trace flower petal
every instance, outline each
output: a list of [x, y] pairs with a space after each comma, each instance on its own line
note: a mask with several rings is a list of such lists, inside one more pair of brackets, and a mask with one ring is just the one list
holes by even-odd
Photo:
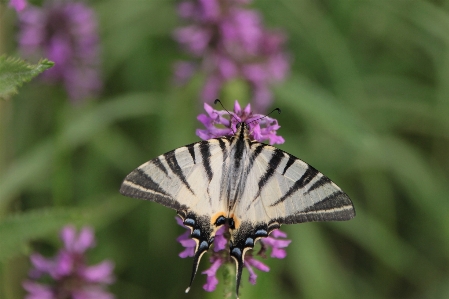
[[72, 253], [65, 250], [61, 250], [58, 254], [56, 258], [56, 261], [55, 266], [52, 272], [51, 271], [51, 276], [55, 279], [60, 279], [71, 274], [74, 268], [75, 261], [75, 257]]
[[226, 230], [226, 226], [224, 225], [219, 229], [217, 230], [214, 241], [214, 251], [217, 252], [225, 249], [228, 242], [224, 235], [224, 233]]
[[95, 239], [93, 231], [93, 229], [89, 227], [84, 227], [79, 234], [78, 237], [74, 243], [73, 250], [76, 252], [81, 253], [85, 251], [87, 249], [91, 247], [94, 247], [95, 243]]
[[244, 265], [247, 269], [249, 273], [249, 282], [254, 285], [256, 284], [257, 275], [256, 274], [250, 265], [250, 264], [247, 260], [246, 262], [245, 260]]
[[267, 272], [271, 269], [270, 268], [262, 262], [254, 258], [250, 257], [249, 257], [245, 259], [245, 263], [246, 262], [251, 266], [255, 267], [257, 269], [262, 271]]
[[113, 274], [114, 264], [110, 261], [106, 260], [96, 265], [90, 266], [80, 270], [78, 274], [82, 277], [87, 281], [93, 283], [98, 283], [111, 284], [114, 280]]
[[75, 241], [76, 234], [76, 230], [74, 226], [68, 225], [70, 226], [66, 226], [61, 230], [60, 237], [63, 242], [66, 249], [70, 251], [73, 251], [73, 249]]
[[287, 234], [279, 229], [276, 229], [272, 231], [270, 235], [275, 238], [286, 238], [287, 236]]
[[27, 280], [22, 283], [22, 285], [27, 292], [29, 292], [30, 293], [25, 296], [25, 299], [57, 299], [56, 295], [54, 294], [52, 289], [49, 286], [38, 283], [31, 281]]
[[43, 275], [44, 274], [49, 274], [52, 272], [55, 265], [55, 262], [52, 260], [44, 258], [43, 256], [37, 253], [33, 253], [30, 258], [31, 262], [35, 268], [30, 271], [29, 276], [32, 278], [36, 279]]
[[203, 289], [209, 292], [210, 292], [214, 291], [218, 283], [218, 279], [216, 277], [216, 273], [219, 268], [223, 263], [223, 261], [220, 257], [216, 259], [211, 259], [212, 264], [210, 268], [202, 272], [202, 274], [206, 274], [207, 276], [207, 281], [205, 285], [204, 284]]
[[27, 5], [27, 1], [25, 0], [10, 0], [9, 5], [9, 6], [13, 8], [18, 12], [22, 11]]

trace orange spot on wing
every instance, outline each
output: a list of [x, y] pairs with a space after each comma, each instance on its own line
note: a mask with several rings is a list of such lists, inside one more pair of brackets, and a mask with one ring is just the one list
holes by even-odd
[[240, 227], [241, 223], [240, 219], [239, 219], [233, 214], [231, 214], [230, 217], [231, 218], [235, 221], [234, 222], [235, 229], [238, 229]]
[[211, 225], [214, 225], [217, 220], [220, 216], [222, 216], [226, 218], [226, 213], [224, 212], [219, 212], [215, 214], [211, 217]]

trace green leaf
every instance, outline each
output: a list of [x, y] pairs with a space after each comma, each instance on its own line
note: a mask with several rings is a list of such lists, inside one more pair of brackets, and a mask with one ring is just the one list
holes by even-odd
[[24, 213], [11, 215], [0, 222], [0, 262], [4, 262], [20, 254], [29, 253], [28, 244], [31, 240], [44, 237], [50, 234], [57, 234], [62, 227], [68, 224], [79, 225], [91, 225], [97, 228], [111, 222], [135, 207], [140, 203], [140, 201], [124, 200], [118, 196], [110, 196], [108, 200], [103, 200], [98, 204], [81, 208], [49, 208], [34, 210]]
[[4, 55], [0, 57], [0, 98], [5, 98], [12, 95], [17, 93], [17, 87], [20, 87], [24, 82], [28, 82], [34, 77], [53, 66], [55, 63], [46, 59], [41, 59], [38, 63], [34, 65], [27, 62], [18, 58], [7, 57]]

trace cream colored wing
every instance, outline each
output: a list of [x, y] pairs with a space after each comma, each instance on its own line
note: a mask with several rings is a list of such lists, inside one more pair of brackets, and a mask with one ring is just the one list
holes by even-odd
[[252, 221], [260, 221], [264, 211], [267, 222], [283, 224], [289, 224], [316, 221], [338, 221], [349, 220], [355, 216], [354, 208], [349, 196], [327, 177], [303, 161], [283, 151], [269, 145], [265, 145], [259, 156], [255, 160], [257, 165], [249, 175], [251, 182], [242, 197], [242, 202], [236, 215], [245, 215], [246, 219]]

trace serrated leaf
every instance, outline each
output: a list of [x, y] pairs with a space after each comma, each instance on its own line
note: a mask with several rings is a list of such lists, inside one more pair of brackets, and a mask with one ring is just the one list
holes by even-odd
[[120, 196], [111, 196], [111, 198], [96, 205], [79, 208], [48, 208], [30, 211], [25, 213], [15, 214], [7, 217], [0, 222], [0, 263], [20, 254], [27, 253], [28, 249], [28, 243], [32, 240], [44, 237], [50, 234], [57, 234], [62, 227], [68, 224], [79, 225], [89, 225], [97, 227], [102, 226], [116, 219], [137, 205], [139, 201], [118, 200]]
[[17, 93], [17, 88], [21, 86], [25, 82], [29, 81], [36, 76], [46, 70], [50, 68], [54, 65], [54, 62], [50, 61], [47, 59], [42, 59], [36, 64], [31, 64], [19, 58], [14, 58], [8, 57], [4, 56], [0, 56], [0, 98], [5, 98], [12, 95]]

